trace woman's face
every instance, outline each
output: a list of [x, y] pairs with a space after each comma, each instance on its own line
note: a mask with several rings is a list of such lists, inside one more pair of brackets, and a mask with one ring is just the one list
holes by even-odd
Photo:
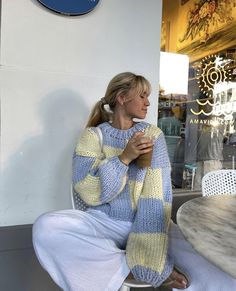
[[126, 113], [128, 117], [133, 118], [144, 119], [146, 116], [148, 107], [150, 104], [148, 97], [148, 96], [145, 92], [143, 93], [138, 93], [136, 89], [131, 89], [127, 95], [126, 98], [127, 102], [126, 100], [123, 105]]

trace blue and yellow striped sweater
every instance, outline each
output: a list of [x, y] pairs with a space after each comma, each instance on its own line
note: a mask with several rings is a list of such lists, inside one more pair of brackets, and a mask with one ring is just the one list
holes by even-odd
[[[114, 219], [134, 222], [128, 240], [126, 248], [126, 254], [127, 262], [134, 276], [137, 280], [150, 283], [155, 287], [161, 285], [170, 274], [173, 268], [173, 263], [168, 256], [168, 229], [170, 220], [172, 199], [170, 172], [170, 165], [165, 142], [164, 136], [160, 129], [153, 125], [143, 122], [136, 123], [133, 127], [127, 130], [120, 130], [112, 127], [109, 123], [106, 122], [99, 125], [103, 136], [103, 145], [102, 150], [100, 144], [98, 135], [95, 128], [86, 128], [83, 133], [75, 150], [75, 154], [73, 160], [73, 179], [74, 189], [87, 204], [94, 208], [104, 212]], [[120, 161], [118, 157], [122, 152], [125, 147], [127, 142], [136, 131], [144, 131], [146, 136], [151, 136], [154, 140], [153, 156], [152, 158], [151, 167], [139, 169], [134, 161], [127, 166]]]

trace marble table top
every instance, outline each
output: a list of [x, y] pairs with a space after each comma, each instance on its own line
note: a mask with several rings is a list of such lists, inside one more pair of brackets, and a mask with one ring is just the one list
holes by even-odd
[[236, 195], [218, 195], [216, 196], [208, 196], [196, 198], [188, 201], [180, 207], [177, 213], [177, 222], [184, 236], [192, 245], [196, 251], [197, 251], [215, 265], [225, 272], [236, 278]]

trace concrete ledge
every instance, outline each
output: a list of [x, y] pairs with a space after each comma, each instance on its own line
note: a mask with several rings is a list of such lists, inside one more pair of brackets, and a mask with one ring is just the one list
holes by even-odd
[[8, 226], [4, 227], [0, 227], [0, 238], [1, 236], [0, 243], [0, 251], [4, 251], [9, 250], [32, 248], [32, 225], [30, 224], [28, 225]]

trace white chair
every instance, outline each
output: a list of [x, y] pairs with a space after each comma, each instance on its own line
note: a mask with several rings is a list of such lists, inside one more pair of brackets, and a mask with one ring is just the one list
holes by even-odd
[[224, 170], [220, 170], [212, 171], [206, 174], [202, 179], [202, 195], [205, 196], [215, 195], [226, 194], [236, 194], [236, 170], [230, 170], [222, 169]]
[[[136, 280], [132, 279], [125, 279], [119, 291], [130, 291], [130, 288], [148, 288], [153, 287], [149, 284], [141, 282], [137, 282]], [[80, 198], [78, 194], [73, 190], [73, 186], [71, 186], [71, 200], [73, 209], [75, 209], [82, 210], [82, 211], [86, 210], [87, 206]]]

